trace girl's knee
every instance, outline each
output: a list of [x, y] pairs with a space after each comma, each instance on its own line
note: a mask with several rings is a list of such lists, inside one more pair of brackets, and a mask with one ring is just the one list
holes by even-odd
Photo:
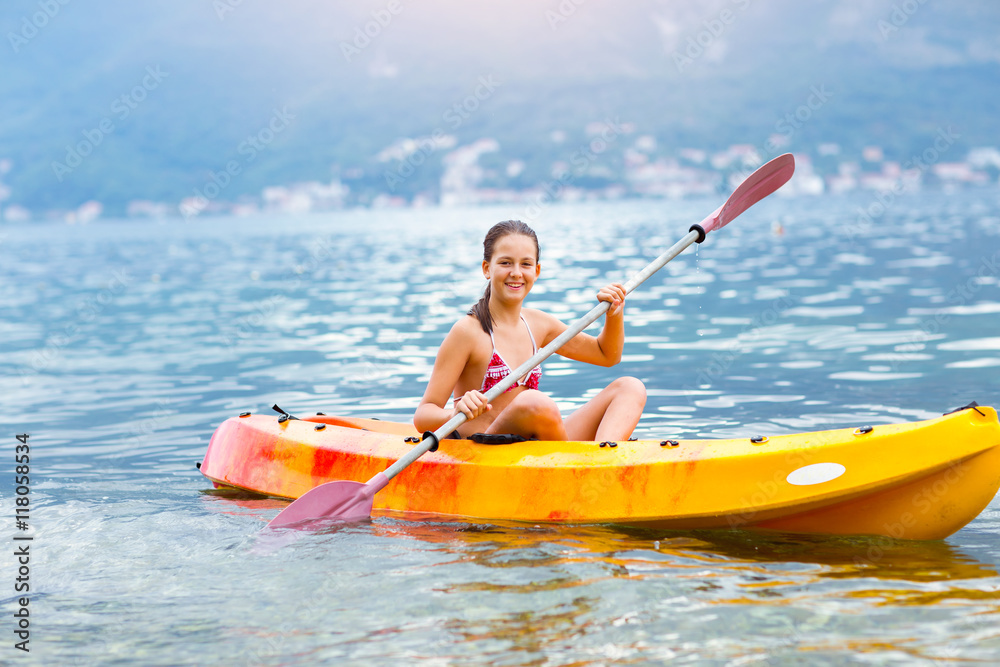
[[629, 376], [625, 376], [617, 379], [612, 384], [618, 394], [627, 397], [632, 401], [645, 403], [647, 394], [645, 386], [643, 382], [637, 378]]
[[561, 420], [561, 414], [554, 400], [538, 390], [533, 390], [529, 389], [524, 391], [514, 399], [513, 404], [517, 405], [518, 410], [527, 413], [534, 419]]
[[522, 435], [543, 440], [563, 440], [566, 436], [565, 427], [559, 410], [554, 400], [537, 390], [525, 390], [515, 397], [508, 409], [513, 409], [517, 412], [515, 418], [521, 425]]

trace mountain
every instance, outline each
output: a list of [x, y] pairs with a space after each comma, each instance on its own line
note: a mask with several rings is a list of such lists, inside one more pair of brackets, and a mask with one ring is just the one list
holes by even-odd
[[[528, 188], [552, 178], [554, 164], [567, 163], [605, 126], [627, 127], [630, 138], [651, 137], [646, 153], [668, 157], [685, 148], [717, 150], [739, 143], [762, 148], [774, 134], [783, 138], [783, 150], [813, 152], [819, 144], [836, 144], [847, 154], [877, 144], [889, 158], [902, 161], [925, 150], [940, 129], [951, 128], [956, 159], [975, 146], [995, 146], [1000, 135], [1000, 5], [983, 0], [934, 3], [923, 0], [856, 0], [675, 2], [643, 0], [621, 5], [573, 0], [454, 3], [441, 0], [334, 3], [300, 0], [269, 4], [238, 0], [179, 0], [168, 4], [109, 1], [96, 6], [65, 0], [15, 0], [0, 8], [0, 183], [0, 205], [34, 212], [72, 209], [96, 199], [111, 213], [123, 213], [131, 200], [177, 203], [208, 191], [213, 201], [259, 200], [265, 187], [308, 181], [345, 184], [354, 203], [368, 203], [380, 194], [439, 198], [453, 149], [490, 137], [497, 146], [483, 146], [477, 164], [498, 187]], [[596, 158], [580, 187], [601, 187], [622, 177], [626, 142], [612, 131], [614, 147]]]

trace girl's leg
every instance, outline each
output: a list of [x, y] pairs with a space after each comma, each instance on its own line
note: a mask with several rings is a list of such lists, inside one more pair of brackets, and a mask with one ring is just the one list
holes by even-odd
[[569, 440], [584, 440], [611, 441], [626, 440], [632, 433], [639, 421], [646, 401], [646, 392], [644, 384], [635, 377], [623, 377], [617, 379], [565, 420], [565, 429]]
[[558, 407], [552, 399], [539, 391], [527, 389], [519, 393], [499, 415], [487, 429], [487, 433], [505, 433], [521, 435], [528, 438], [536, 438], [540, 440], [566, 440], [566, 431]]

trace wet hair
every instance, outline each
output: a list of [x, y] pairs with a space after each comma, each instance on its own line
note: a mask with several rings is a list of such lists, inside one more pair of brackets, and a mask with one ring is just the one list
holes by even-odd
[[[536, 250], [536, 264], [540, 258], [540, 251], [536, 233], [526, 224], [518, 220], [510, 220], [497, 223], [490, 228], [484, 239], [483, 245], [484, 249], [483, 260], [487, 262], [491, 261], [494, 251], [495, 244], [503, 237], [513, 234], [519, 234], [531, 238], [534, 242]], [[480, 300], [467, 313], [477, 318], [484, 331], [489, 334], [493, 329], [493, 320], [489, 307], [492, 286], [488, 283]]]

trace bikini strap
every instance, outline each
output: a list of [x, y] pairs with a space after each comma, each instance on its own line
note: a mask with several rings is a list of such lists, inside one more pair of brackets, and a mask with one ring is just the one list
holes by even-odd
[[532, 343], [533, 347], [533, 354], [537, 352], [538, 348], [532, 332], [526, 320], [522, 313], [521, 319], [525, 324], [529, 334], [529, 337]]

